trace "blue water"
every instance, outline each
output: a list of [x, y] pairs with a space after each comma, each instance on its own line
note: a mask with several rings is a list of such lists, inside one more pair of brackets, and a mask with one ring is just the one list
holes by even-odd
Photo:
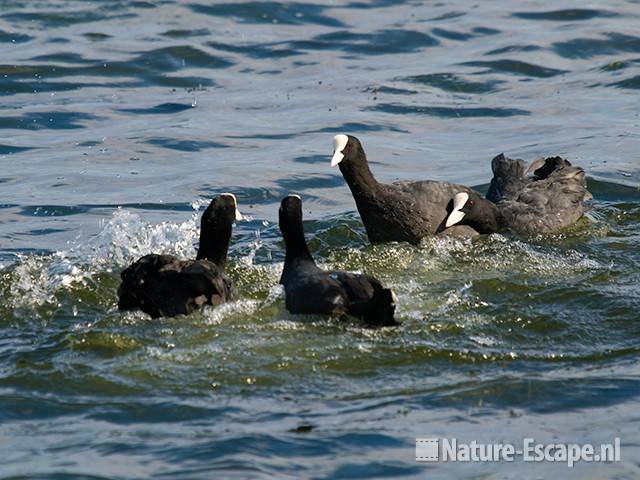
[[[0, 0], [0, 460], [0, 478], [520, 478], [639, 479], [640, 311], [640, 127], [640, 3], [633, 0], [583, 3], [539, 1], [430, 2], [382, 0], [308, 3], [147, 0]], [[574, 227], [557, 235], [532, 238], [495, 235], [471, 241], [429, 238], [421, 248], [400, 244], [369, 246], [346, 183], [329, 162], [335, 133], [358, 135], [378, 179], [444, 179], [484, 188], [490, 177], [490, 159], [500, 152], [530, 160], [542, 155], [562, 155], [587, 170], [594, 209]], [[238, 301], [186, 317], [151, 321], [142, 314], [117, 312], [118, 271], [149, 251], [194, 255], [199, 214], [214, 194], [234, 191], [247, 218], [235, 226], [230, 269], [242, 292]], [[311, 249], [322, 265], [375, 274], [398, 292], [400, 328], [376, 330], [319, 318], [289, 316], [277, 283], [284, 256], [276, 222], [278, 201], [288, 193], [301, 193]], [[551, 463], [416, 464], [415, 437], [455, 437], [462, 441], [516, 442], [530, 436], [542, 442], [607, 443], [621, 437], [622, 462], [568, 467]]]

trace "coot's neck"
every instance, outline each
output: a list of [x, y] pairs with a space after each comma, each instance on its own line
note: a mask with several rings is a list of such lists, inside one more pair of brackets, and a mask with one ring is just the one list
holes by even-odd
[[380, 185], [374, 177], [370, 169], [364, 152], [356, 154], [356, 158], [345, 159], [338, 165], [356, 201], [361, 200], [368, 200], [376, 197], [380, 192]]
[[301, 219], [292, 220], [282, 231], [286, 249], [285, 264], [285, 268], [290, 265], [298, 261], [305, 261], [315, 263], [309, 251], [304, 235], [303, 225]]
[[198, 248], [197, 259], [200, 260], [205, 259], [211, 261], [223, 269], [226, 265], [228, 249], [232, 232], [232, 223], [217, 221], [210, 223], [203, 221], [201, 227], [199, 249]]

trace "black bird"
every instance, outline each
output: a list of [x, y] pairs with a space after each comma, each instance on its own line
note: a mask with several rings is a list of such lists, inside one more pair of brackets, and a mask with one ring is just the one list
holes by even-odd
[[[537, 160], [527, 169], [524, 161], [507, 158], [503, 153], [492, 159], [493, 178], [486, 199], [477, 194], [458, 193], [454, 198], [452, 211], [446, 222], [447, 227], [458, 224], [465, 224], [482, 233], [493, 233], [504, 228], [522, 234], [550, 233], [574, 224], [589, 208], [585, 202], [593, 198], [587, 190], [584, 170], [557, 156]], [[533, 170], [533, 177], [527, 176]]]
[[362, 319], [368, 326], [390, 326], [399, 324], [394, 320], [395, 304], [395, 296], [391, 290], [383, 287], [379, 281], [371, 276], [335, 271], [325, 271], [318, 267], [310, 254], [304, 235], [302, 216], [302, 202], [298, 195], [291, 195], [283, 198], [279, 212], [279, 226], [286, 245], [286, 256], [280, 282], [285, 288], [286, 307], [292, 314], [324, 314], [334, 316], [348, 315]]
[[[356, 137], [342, 134], [334, 136], [334, 152], [331, 162], [332, 167], [338, 166], [350, 189], [363, 222], [369, 239], [373, 243], [392, 241], [406, 241], [413, 244], [419, 244], [422, 238], [440, 233], [445, 231], [445, 222], [451, 210], [451, 200], [458, 192], [475, 193], [472, 189], [462, 185], [438, 181], [397, 182], [390, 184], [382, 184], [375, 179], [369, 167], [366, 155], [360, 142]], [[467, 225], [450, 229], [443, 233], [463, 236], [473, 236], [479, 234]]]
[[214, 198], [202, 215], [199, 247], [196, 259], [182, 260], [170, 255], [151, 254], [142, 257], [123, 271], [121, 275], [122, 282], [118, 290], [119, 301], [118, 306], [120, 310], [140, 309], [154, 318], [166, 316], [186, 315], [206, 305], [217, 305], [228, 301], [234, 294], [233, 281], [225, 274], [225, 269], [233, 222], [242, 218], [237, 209], [237, 203], [234, 194], [225, 193]]

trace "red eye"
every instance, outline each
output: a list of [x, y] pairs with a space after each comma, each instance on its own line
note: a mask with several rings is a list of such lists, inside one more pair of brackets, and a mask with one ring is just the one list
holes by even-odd
[[468, 203], [468, 205], [471, 209], [474, 205], [474, 201], [470, 200]]

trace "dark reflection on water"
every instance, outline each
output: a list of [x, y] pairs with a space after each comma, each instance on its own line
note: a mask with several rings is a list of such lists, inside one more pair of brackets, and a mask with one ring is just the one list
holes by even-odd
[[513, 16], [523, 19], [532, 20], [543, 20], [565, 22], [570, 22], [584, 20], [589, 20], [596, 17], [612, 17], [618, 15], [614, 12], [604, 10], [584, 9], [561, 9], [563, 10], [558, 10], [538, 12], [517, 12], [513, 13]]
[[[363, 478], [367, 477], [492, 478], [636, 478], [640, 289], [640, 176], [637, 90], [640, 86], [639, 4], [630, 0], [576, 6], [556, 3], [371, 1], [329, 2], [79, 1], [0, 1], [0, 399], [0, 478], [247, 478]], [[561, 154], [586, 168], [595, 202], [586, 219], [565, 233], [537, 238], [494, 236], [469, 242], [435, 239], [418, 248], [402, 245], [369, 246], [344, 179], [328, 165], [335, 133], [358, 134], [379, 180], [442, 178], [487, 188], [491, 157], [500, 152], [530, 160], [542, 155]], [[225, 191], [236, 192], [245, 220], [236, 225], [229, 269], [243, 293], [237, 302], [188, 317], [155, 321], [115, 310], [118, 272], [127, 262], [150, 251], [194, 255], [199, 213], [210, 197]], [[276, 221], [278, 200], [291, 191], [303, 195], [310, 247], [322, 265], [376, 274], [397, 291], [402, 328], [374, 331], [321, 318], [288, 316], [277, 283], [284, 254]], [[622, 463], [578, 465], [575, 469], [549, 464], [415, 464], [414, 438], [431, 436], [519, 443], [524, 436], [546, 441], [603, 443], [622, 438]]]
[[396, 114], [422, 114], [440, 117], [451, 118], [476, 117], [504, 117], [520, 115], [527, 115], [530, 113], [524, 110], [508, 108], [456, 108], [428, 106], [398, 105], [399, 104], [379, 104], [369, 109]]
[[481, 61], [465, 62], [464, 65], [481, 67], [485, 67], [488, 69], [486, 73], [493, 72], [499, 72], [532, 77], [538, 77], [543, 78], [555, 76], [566, 72], [559, 70], [531, 64], [515, 60], [505, 59], [506, 60], [488, 61]]

